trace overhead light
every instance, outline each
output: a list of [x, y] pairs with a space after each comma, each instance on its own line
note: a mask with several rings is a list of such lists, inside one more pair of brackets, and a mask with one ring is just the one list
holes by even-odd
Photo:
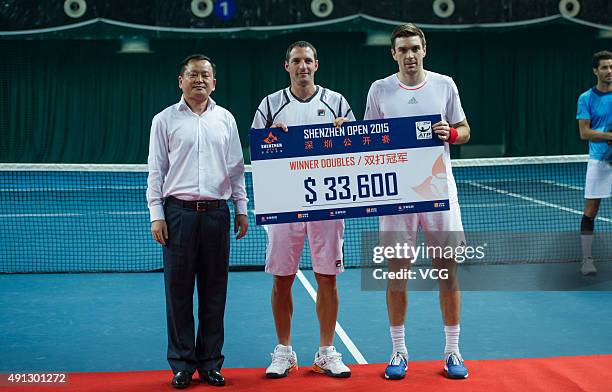
[[435, 15], [441, 18], [448, 18], [453, 14], [455, 9], [455, 5], [453, 0], [434, 0], [432, 5]]
[[153, 53], [149, 47], [149, 39], [142, 37], [131, 37], [127, 38], [121, 38], [121, 50], [117, 53], [130, 54], [144, 54]]
[[558, 5], [560, 13], [565, 16], [568, 17], [575, 17], [579, 14], [580, 10], [580, 2], [577, 0], [561, 0]]
[[325, 18], [331, 15], [334, 8], [334, 4], [332, 0], [311, 0], [311, 10], [313, 14], [319, 18]]
[[211, 15], [213, 11], [214, 7], [212, 0], [192, 0], [191, 5], [191, 10], [194, 15], [199, 18], [205, 18]]
[[87, 9], [87, 4], [85, 0], [65, 0], [64, 5], [64, 10], [65, 14], [71, 18], [75, 18], [76, 19], [82, 17], [85, 13]]
[[368, 31], [366, 39], [364, 46], [390, 46], [390, 35], [388, 32], [374, 31]]

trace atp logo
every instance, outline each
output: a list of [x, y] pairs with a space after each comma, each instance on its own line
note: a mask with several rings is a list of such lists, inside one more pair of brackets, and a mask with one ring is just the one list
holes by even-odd
[[270, 131], [268, 135], [263, 141], [267, 144], [272, 144], [278, 141], [278, 137], [277, 137]]
[[416, 133], [416, 140], [432, 139], [432, 134], [431, 121], [420, 121], [415, 123]]

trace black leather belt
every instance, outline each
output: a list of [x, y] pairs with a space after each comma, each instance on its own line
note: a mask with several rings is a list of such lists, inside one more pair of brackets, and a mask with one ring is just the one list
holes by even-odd
[[212, 200], [190, 201], [186, 201], [178, 199], [171, 196], [167, 198], [167, 202], [184, 208], [193, 210], [203, 212], [221, 207], [226, 205], [226, 200]]

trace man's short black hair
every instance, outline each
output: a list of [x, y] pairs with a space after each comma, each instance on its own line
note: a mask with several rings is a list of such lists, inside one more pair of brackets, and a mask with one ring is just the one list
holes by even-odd
[[605, 50], [597, 52], [593, 55], [592, 60], [592, 68], [596, 70], [599, 66], [599, 62], [602, 60], [612, 60], [612, 52]]
[[214, 62], [207, 56], [200, 54], [193, 54], [184, 59], [182, 63], [180, 65], [180, 71], [179, 76], [183, 75], [189, 62], [192, 61], [207, 61], [211, 64], [213, 72], [213, 77], [217, 76], [216, 75], [216, 66]]
[[317, 60], [317, 51], [314, 46], [310, 43], [306, 41], [297, 41], [293, 43], [287, 48], [286, 55], [286, 61], [289, 61], [291, 52], [295, 47], [308, 48], [310, 48], [313, 52], [314, 56], [314, 60]]

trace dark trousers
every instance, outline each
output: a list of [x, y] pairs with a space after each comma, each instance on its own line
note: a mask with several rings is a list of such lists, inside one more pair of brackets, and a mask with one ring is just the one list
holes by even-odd
[[[164, 208], [169, 237], [163, 251], [168, 337], [168, 349], [167, 358], [173, 371], [187, 371], [192, 374], [196, 371], [220, 370], [224, 360], [222, 349], [224, 341], [224, 317], [227, 287], [230, 231], [230, 213], [226, 204], [204, 212], [187, 209], [172, 203], [166, 203]], [[198, 302], [198, 323], [197, 336], [194, 336], [193, 297], [195, 284], [197, 284]]]

